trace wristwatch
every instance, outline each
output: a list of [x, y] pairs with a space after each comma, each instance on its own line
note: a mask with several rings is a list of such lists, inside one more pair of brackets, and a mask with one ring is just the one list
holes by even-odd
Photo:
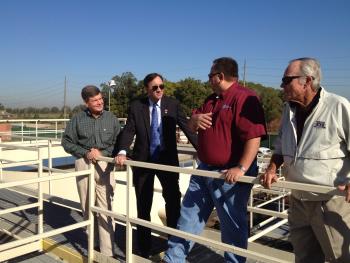
[[247, 169], [242, 165], [240, 164], [236, 166], [244, 173], [248, 172], [247, 171]]

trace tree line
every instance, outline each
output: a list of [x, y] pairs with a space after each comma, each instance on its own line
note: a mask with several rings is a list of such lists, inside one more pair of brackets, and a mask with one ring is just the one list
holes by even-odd
[[[127, 117], [127, 110], [130, 102], [135, 99], [141, 96], [144, 96], [145, 92], [142, 80], [138, 81], [134, 75], [130, 72], [125, 72], [120, 75], [117, 75], [112, 78], [115, 81], [116, 85], [111, 87], [106, 84], [101, 84], [101, 89], [103, 94], [106, 99], [106, 107], [109, 101], [108, 96], [110, 94], [110, 109], [117, 117]], [[204, 82], [190, 77], [176, 82], [164, 80], [165, 88], [165, 94], [169, 96], [174, 97], [180, 101], [185, 112], [190, 117], [192, 110], [200, 106], [208, 95], [212, 93], [212, 89], [208, 81]], [[275, 131], [278, 126], [282, 111], [283, 100], [282, 99], [282, 91], [270, 87], [266, 87], [257, 83], [247, 82], [245, 85], [256, 92], [260, 98], [263, 106], [268, 129]]]
[[[116, 75], [112, 78], [115, 82], [115, 86], [110, 86], [105, 83], [99, 84], [105, 101], [106, 109], [110, 110], [118, 117], [127, 117], [127, 113], [128, 107], [131, 101], [145, 94], [142, 80], [138, 80], [131, 72], [125, 72], [120, 75]], [[186, 114], [190, 116], [193, 109], [199, 107], [207, 96], [213, 92], [208, 81], [202, 81], [189, 77], [176, 82], [172, 82], [167, 80], [164, 81], [166, 95], [176, 98], [180, 101]], [[283, 102], [282, 98], [281, 91], [270, 87], [266, 87], [257, 83], [247, 82], [246, 86], [256, 92], [260, 98], [264, 109], [267, 125], [269, 130], [276, 130], [281, 116], [282, 106]], [[48, 107], [37, 108], [33, 107], [19, 108], [5, 108], [0, 102], [0, 110], [4, 110], [21, 118], [38, 118], [45, 114], [51, 114], [57, 118], [63, 118], [64, 109], [55, 106], [50, 108]], [[68, 119], [74, 114], [84, 109], [85, 105], [78, 105], [72, 108], [65, 106]], [[110, 104], [110, 109], [108, 108]]]
[[[60, 108], [56, 106], [50, 107], [43, 107], [39, 108], [29, 106], [31, 107], [17, 108], [3, 107], [3, 110], [0, 106], [0, 111], [2, 110], [19, 118], [41, 118], [44, 116], [51, 115], [52, 118], [63, 118], [64, 107]], [[66, 106], [67, 117], [71, 117], [74, 114], [81, 111], [81, 110], [85, 109], [85, 105], [78, 105], [72, 108], [68, 106]]]

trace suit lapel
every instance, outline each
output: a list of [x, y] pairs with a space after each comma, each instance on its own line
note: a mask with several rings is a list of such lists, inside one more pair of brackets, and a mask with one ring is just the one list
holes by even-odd
[[168, 103], [169, 105], [168, 101], [169, 102], [166, 96], [163, 96], [161, 102], [161, 118], [162, 122], [163, 136], [164, 134], [164, 127], [163, 123], [164, 121], [164, 117], [166, 117], [168, 113], [169, 108], [168, 105], [169, 107]]
[[148, 139], [150, 142], [150, 120], [149, 103], [148, 98], [145, 98], [143, 101], [142, 105], [141, 114], [143, 116], [144, 124], [145, 126]]
[[166, 126], [167, 128], [168, 126], [167, 122], [169, 122], [169, 118], [167, 118], [170, 112], [169, 111], [171, 107], [169, 98], [168, 98], [165, 96], [163, 96], [161, 102], [161, 110], [162, 126], [162, 130], [163, 142], [167, 140], [166, 138], [167, 138], [169, 134], [169, 130], [166, 130]]
[[166, 100], [165, 96], [163, 96], [161, 102], [161, 118], [163, 121], [163, 117], [167, 114], [167, 98]]

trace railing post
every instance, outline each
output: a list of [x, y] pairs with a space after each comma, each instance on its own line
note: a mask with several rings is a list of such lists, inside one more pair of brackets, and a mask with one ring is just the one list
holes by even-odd
[[95, 203], [94, 201], [95, 199], [95, 191], [94, 176], [95, 170], [94, 166], [91, 162], [89, 166], [90, 172], [88, 176], [89, 176], [89, 185], [88, 190], [89, 196], [88, 194], [89, 199], [88, 200], [89, 204], [88, 209], [88, 219], [89, 223], [88, 228], [88, 262], [90, 263], [91, 262], [92, 263], [94, 258], [94, 215], [91, 209], [91, 205], [92, 207]]
[[[48, 140], [48, 169], [49, 167], [48, 173], [50, 177], [52, 174], [52, 158], [51, 154], [52, 150], [52, 141], [50, 140]], [[50, 179], [49, 184], [49, 195], [51, 195], [52, 189], [52, 184]]]
[[[253, 207], [253, 187], [250, 193], [249, 202], [249, 206], [252, 207]], [[254, 228], [253, 227], [253, 222], [254, 224], [253, 219], [253, 212], [251, 211], [249, 212], [250, 220], [250, 229]]]
[[23, 143], [24, 139], [23, 140], [24, 132], [24, 123], [22, 120], [21, 125], [21, 136], [22, 136], [21, 140]]
[[[43, 182], [39, 182], [38, 185], [38, 204], [39, 202], [38, 209], [38, 223], [37, 232], [39, 235], [43, 233], [43, 191]], [[39, 160], [38, 167], [38, 177], [42, 177], [43, 175], [43, 149], [39, 147], [38, 148], [38, 162]], [[39, 240], [40, 244], [40, 248], [41, 247], [40, 251], [42, 251], [43, 247], [42, 249], [43, 244], [42, 239]]]
[[38, 120], [35, 120], [35, 132], [36, 142], [38, 142]]
[[55, 121], [55, 137], [57, 140], [58, 136], [58, 123], [59, 122]]
[[131, 166], [127, 164], [127, 184], [126, 199], [127, 203], [126, 214], [126, 262], [128, 262], [132, 263], [132, 226], [130, 221], [131, 213], [131, 202], [132, 182], [132, 175]]
[[196, 159], [193, 154], [192, 156], [192, 163], [193, 169], [196, 169], [197, 164]]

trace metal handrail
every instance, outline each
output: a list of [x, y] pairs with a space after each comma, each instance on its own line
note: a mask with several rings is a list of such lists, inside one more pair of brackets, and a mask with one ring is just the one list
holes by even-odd
[[[239, 255], [266, 262], [284, 262], [280, 259], [274, 258], [268, 255], [262, 255], [258, 253], [246, 250], [194, 235], [146, 221], [133, 216], [130, 209], [132, 205], [130, 196], [132, 187], [131, 166], [140, 167], [186, 174], [190, 174], [223, 179], [222, 173], [163, 165], [127, 160], [126, 159], [125, 163], [127, 167], [127, 178], [126, 182], [127, 192], [126, 196], [127, 208], [126, 215], [106, 210], [93, 206], [94, 190], [94, 180], [89, 180], [89, 200], [90, 204], [89, 219], [83, 225], [88, 227], [89, 231], [89, 236], [93, 236], [93, 227], [92, 212], [102, 213], [122, 221], [126, 223], [127, 237], [127, 262], [132, 262], [132, 237], [131, 233], [132, 226], [136, 224], [145, 226], [161, 232], [179, 236], [186, 239], [190, 239], [201, 244], [223, 250], [233, 252]], [[345, 194], [334, 187], [284, 181], [279, 181], [273, 184], [273, 189], [288, 189], [307, 191], [332, 195], [343, 195]], [[47, 181], [64, 179], [70, 177], [79, 176], [84, 174], [88, 174], [93, 178], [93, 170], [88, 170], [84, 171], [66, 173], [53, 176], [42, 176], [38, 178], [24, 180], [20, 182], [16, 182], [0, 183], [0, 189], [22, 185], [36, 183], [40, 184]], [[248, 207], [248, 210], [255, 213], [260, 213], [272, 216], [274, 218], [285, 218], [276, 225], [285, 224], [287, 215], [283, 208], [282, 213], [255, 207]], [[60, 231], [45, 233], [39, 233], [36, 237], [32, 237], [13, 244], [18, 245], [38, 240], [42, 237], [46, 237]], [[39, 147], [10, 145], [2, 143], [0, 148], [22, 149], [42, 151], [43, 149]], [[243, 176], [238, 181], [246, 183], [259, 184], [259, 178]], [[89, 263], [93, 258], [93, 240], [89, 237], [88, 256]], [[184, 149], [180, 148], [180, 152], [194, 155], [196, 151], [188, 147], [183, 147]], [[39, 169], [41, 172], [44, 168], [42, 164], [42, 158], [38, 157], [38, 161], [34, 159], [33, 164], [39, 163]], [[100, 157], [99, 160], [114, 163], [114, 158]], [[258, 234], [259, 236], [250, 237], [250, 240], [254, 240], [271, 229], [267, 229]], [[0, 245], [0, 251], [11, 248], [9, 244]], [[11, 163], [1, 163], [0, 168], [14, 165]], [[52, 166], [47, 169], [53, 172]], [[270, 191], [278, 194], [277, 190]], [[23, 161], [18, 164], [23, 166]], [[53, 140], [49, 137], [48, 141]], [[283, 196], [287, 193], [284, 192]]]
[[[223, 174], [219, 172], [215, 172], [202, 170], [195, 170], [187, 168], [183, 168], [172, 166], [157, 164], [135, 161], [130, 160], [126, 160], [124, 165], [137, 166], [135, 167], [147, 168], [166, 171], [180, 173], [197, 175], [207, 177], [211, 177], [219, 179], [223, 179], [225, 178]], [[337, 195], [344, 196], [344, 192], [340, 191], [336, 187], [320, 185], [301, 183], [297, 182], [283, 181], [278, 181], [272, 184], [273, 187], [282, 188], [286, 188], [294, 190], [310, 191], [312, 192], [333, 195]], [[254, 184], [260, 184], [260, 180], [259, 177], [241, 176], [238, 181], [240, 182]], [[106, 157], [100, 157], [97, 159], [104, 161], [114, 163], [114, 159]]]
[[[177, 230], [156, 224], [140, 219], [131, 216], [129, 209], [125, 218], [120, 214], [101, 209], [96, 207], [91, 207], [92, 211], [105, 214], [119, 219], [126, 223], [127, 233], [127, 247], [132, 245], [132, 240], [131, 231], [132, 225], [138, 224], [146, 227], [172, 235], [174, 235], [197, 242], [204, 245], [235, 253], [242, 256], [258, 260], [264, 260], [264, 262], [287, 262], [280, 259], [265, 255], [215, 241], [195, 235], [190, 234]], [[222, 173], [209, 171], [188, 169], [171, 166], [127, 160], [126, 159], [125, 164], [127, 167], [127, 188], [130, 189], [132, 184], [130, 168], [132, 166], [179, 173], [196, 175], [221, 179], [225, 178]], [[274, 187], [285, 188], [296, 190], [310, 191], [320, 193], [334, 195], [345, 195], [335, 187], [283, 181], [279, 181], [273, 184]], [[270, 211], [260, 208], [251, 208], [252, 211], [257, 212], [278, 218], [283, 218], [283, 220], [275, 224], [279, 226], [287, 222], [287, 210], [280, 212]], [[255, 184], [259, 184], [259, 178], [256, 178], [248, 176], [243, 176], [238, 180], [241, 182]], [[114, 163], [114, 158], [100, 157], [99, 160]], [[272, 227], [269, 228], [250, 239], [254, 240], [268, 231], [271, 231]], [[130, 250], [127, 250], [126, 261], [131, 262], [131, 257]], [[129, 194], [131, 190], [127, 190], [127, 202], [130, 202]], [[127, 207], [129, 208], [130, 204], [128, 203]]]
[[[16, 240], [0, 245], [0, 261], [6, 260], [23, 254], [35, 251], [41, 251], [43, 243], [41, 241], [45, 238], [60, 234], [68, 231], [87, 226], [90, 236], [93, 236], [94, 227], [93, 226], [94, 222], [91, 208], [89, 211], [89, 216], [87, 220], [50, 231], [44, 232], [43, 223], [43, 199], [43, 183], [48, 181], [65, 179], [85, 175], [89, 176], [89, 205], [93, 205], [94, 191], [94, 182], [93, 178], [94, 172], [92, 164], [88, 170], [73, 172], [51, 176], [43, 176], [43, 148], [28, 146], [20, 146], [9, 145], [12, 147], [1, 142], [0, 149], [4, 148], [28, 150], [31, 151], [35, 150], [38, 154], [37, 160], [21, 162], [16, 162], [2, 163], [2, 159], [0, 159], [0, 169], [2, 175], [2, 169], [7, 167], [22, 166], [23, 164], [30, 165], [37, 165], [38, 169], [38, 177], [33, 179], [28, 179], [20, 181], [6, 182], [0, 182], [0, 189], [5, 189], [13, 187], [31, 184], [38, 183], [38, 191], [37, 202], [36, 202], [2, 210], [0, 213], [1, 215], [31, 208], [37, 208], [38, 210], [37, 234], [24, 238], [18, 239], [20, 236], [12, 236], [18, 240]], [[89, 244], [88, 262], [93, 262], [93, 241], [91, 237]]]

